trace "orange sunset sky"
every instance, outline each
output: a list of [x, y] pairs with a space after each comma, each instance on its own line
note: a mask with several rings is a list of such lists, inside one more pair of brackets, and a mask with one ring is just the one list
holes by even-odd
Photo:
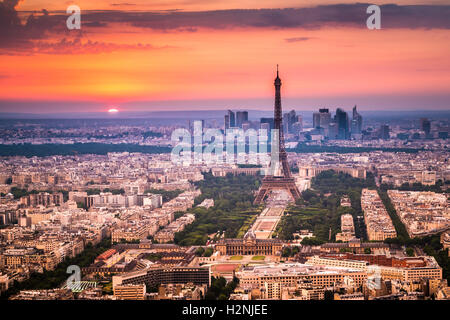
[[[273, 0], [154, 0], [104, 0], [94, 1], [2, 0], [0, 4], [0, 112], [101, 112], [113, 107], [121, 111], [202, 109], [207, 110], [230, 108], [269, 110], [273, 107], [273, 81], [276, 63], [280, 65], [284, 107], [300, 110], [310, 110], [320, 107], [349, 107], [357, 103], [362, 110], [450, 110], [450, 6], [448, 1], [393, 0], [389, 6], [382, 1], [370, 1], [381, 6], [381, 30], [369, 30], [366, 26], [368, 4], [357, 4], [353, 1]], [[81, 7], [81, 30], [68, 30], [66, 26], [66, 9], [71, 3]]]

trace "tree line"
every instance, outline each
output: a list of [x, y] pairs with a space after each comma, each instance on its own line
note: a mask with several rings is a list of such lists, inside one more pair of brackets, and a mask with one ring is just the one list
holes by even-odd
[[256, 176], [236, 175], [228, 174], [224, 177], [214, 177], [211, 172], [203, 174], [205, 179], [194, 183], [201, 190], [202, 194], [195, 199], [194, 205], [198, 205], [206, 199], [214, 198], [214, 206], [208, 209], [201, 207], [196, 207], [189, 210], [196, 218], [194, 222], [186, 227], [184, 230], [175, 234], [174, 242], [180, 245], [204, 245], [208, 239], [208, 235], [218, 232], [224, 232], [226, 238], [235, 238], [243, 224], [247, 221], [249, 217], [259, 214], [262, 208], [252, 205], [254, 197], [254, 191], [258, 189], [260, 184], [260, 177]]
[[[296, 201], [295, 205], [288, 207], [285, 215], [282, 219], [278, 228], [278, 235], [281, 239], [288, 240], [294, 240], [293, 233], [297, 232], [302, 229], [313, 231], [315, 238], [305, 238], [301, 243], [307, 245], [318, 245], [322, 243], [334, 240], [336, 233], [340, 232], [340, 217], [344, 214], [350, 214], [354, 217], [355, 223], [355, 232], [357, 237], [365, 238], [365, 229], [356, 222], [356, 217], [362, 215], [360, 200], [362, 188], [374, 188], [376, 187], [373, 175], [368, 173], [366, 179], [362, 179], [354, 178], [348, 174], [342, 173], [337, 173], [331, 169], [320, 173], [312, 179], [311, 188], [302, 192], [302, 197]], [[344, 207], [340, 206], [340, 201], [343, 196], [348, 196], [351, 202], [351, 207]], [[330, 237], [330, 227], [331, 229], [331, 240]]]

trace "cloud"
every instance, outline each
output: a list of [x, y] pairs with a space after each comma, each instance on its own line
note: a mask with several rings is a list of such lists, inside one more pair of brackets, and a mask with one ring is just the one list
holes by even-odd
[[[47, 54], [92, 54], [104, 52], [109, 52], [121, 50], [151, 50], [169, 48], [169, 46], [164, 46], [156, 47], [150, 44], [125, 44], [105, 42], [101, 42], [82, 39], [84, 35], [83, 30], [75, 30], [69, 31], [66, 26], [66, 22], [67, 16], [60, 14], [50, 14], [47, 10], [43, 9], [40, 15], [31, 14], [27, 19], [25, 23], [22, 23], [15, 8], [18, 4], [20, 0], [4, 0], [0, 5], [0, 55], [32, 55], [36, 53]], [[108, 25], [107, 22], [89, 20], [83, 23], [83, 27], [104, 27]], [[55, 34], [57, 34], [60, 40], [55, 40]]]
[[68, 40], [64, 37], [61, 41], [57, 42], [40, 42], [36, 43], [33, 49], [36, 53], [53, 54], [93, 54], [107, 52], [111, 52], [121, 50], [140, 50], [159, 49], [149, 44], [121, 44], [105, 42], [91, 41], [83, 41], [79, 38], [72, 40]]
[[163, 46], [159, 47], [148, 44], [143, 44], [139, 43], [135, 44], [123, 44], [108, 42], [103, 42], [87, 40], [83, 40], [80, 38], [76, 38], [72, 40], [64, 38], [58, 41], [37, 41], [23, 46], [16, 50], [10, 49], [6, 52], [0, 50], [0, 55], [5, 54], [25, 55], [44, 54], [66, 54], [70, 55], [81, 54], [91, 54], [108, 53], [123, 50], [154, 50], [176, 48], [171, 46]]
[[289, 43], [297, 42], [301, 42], [313, 39], [310, 37], [295, 37], [293, 38], [286, 38], [285, 41]]
[[[69, 36], [82, 37], [84, 30], [95, 32], [95, 28], [110, 26], [114, 24], [123, 24], [123, 31], [130, 25], [135, 27], [163, 32], [196, 32], [200, 29], [265, 28], [279, 29], [288, 28], [315, 29], [325, 27], [338, 27], [342, 26], [360, 28], [366, 28], [366, 21], [368, 17], [366, 10], [369, 5], [364, 3], [324, 5], [302, 8], [270, 9], [244, 9], [189, 12], [179, 11], [140, 12], [121, 10], [110, 10], [82, 11], [82, 32], [68, 31], [66, 27], [67, 14], [59, 12], [50, 13], [44, 10], [39, 14], [31, 14], [23, 24], [20, 20], [16, 8], [19, 0], [3, 0], [0, 4], [0, 50], [10, 49], [15, 52], [30, 50], [34, 48], [39, 48], [40, 42]], [[431, 29], [435, 28], [450, 29], [450, 5], [403, 5], [390, 4], [381, 6], [381, 29], [401, 28], [414, 29], [420, 28]], [[286, 39], [287, 42], [307, 41], [303, 37]], [[102, 45], [97, 47], [107, 50], [113, 45]], [[132, 5], [132, 3], [114, 3], [118, 5]], [[54, 43], [55, 48], [60, 48], [60, 43]]]
[[132, 3], [112, 3], [109, 5], [114, 6], [136, 6], [136, 4]]
[[15, 8], [18, 4], [20, 0], [5, 0], [0, 3], [0, 48], [11, 48], [28, 47], [31, 40], [33, 40], [45, 38], [48, 32], [56, 32], [61, 31], [64, 27], [66, 18], [61, 15], [50, 15], [48, 11], [44, 9], [40, 15], [30, 14], [24, 23], [22, 23]]
[[[357, 4], [346, 4], [324, 5], [314, 7], [277, 9], [243, 9], [208, 11], [186, 12], [143, 12], [121, 11], [101, 11], [89, 13], [85, 19], [96, 21], [126, 23], [137, 27], [163, 31], [175, 31], [185, 28], [206, 28], [215, 29], [238, 28], [295, 28], [314, 29], [333, 26], [344, 26], [366, 28], [366, 21], [369, 15], [365, 12], [369, 4], [355, 3]], [[450, 28], [450, 5], [415, 5], [401, 6], [392, 4], [381, 6], [381, 24], [383, 29], [396, 28], [406, 28], [410, 29], [423, 28]]]
[[108, 26], [108, 24], [104, 22], [94, 21], [90, 22], [87, 22], [83, 23], [83, 27], [104, 27]]

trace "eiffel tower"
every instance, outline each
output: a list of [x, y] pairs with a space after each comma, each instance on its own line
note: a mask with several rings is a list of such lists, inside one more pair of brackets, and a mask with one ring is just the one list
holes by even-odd
[[[300, 193], [297, 188], [293, 179], [287, 159], [287, 155], [285, 150], [283, 129], [282, 122], [281, 93], [280, 95], [281, 81], [279, 77], [278, 64], [277, 66], [277, 76], [274, 81], [275, 89], [274, 121], [275, 134], [271, 150], [272, 155], [271, 160], [278, 158], [278, 163], [270, 163], [270, 168], [277, 167], [281, 172], [277, 173], [273, 170], [262, 179], [262, 184], [254, 201], [256, 205], [263, 203], [266, 196], [273, 190], [286, 190], [294, 200], [300, 198]], [[277, 137], [278, 135], [278, 146], [274, 145], [274, 140], [276, 141]]]

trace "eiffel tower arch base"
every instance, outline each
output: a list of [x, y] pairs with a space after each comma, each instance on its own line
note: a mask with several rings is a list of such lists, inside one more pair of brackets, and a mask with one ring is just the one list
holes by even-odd
[[300, 198], [301, 196], [293, 178], [268, 176], [263, 179], [262, 184], [254, 201], [255, 206], [263, 203], [265, 198], [271, 191], [276, 190], [284, 190], [288, 192], [294, 201]]

